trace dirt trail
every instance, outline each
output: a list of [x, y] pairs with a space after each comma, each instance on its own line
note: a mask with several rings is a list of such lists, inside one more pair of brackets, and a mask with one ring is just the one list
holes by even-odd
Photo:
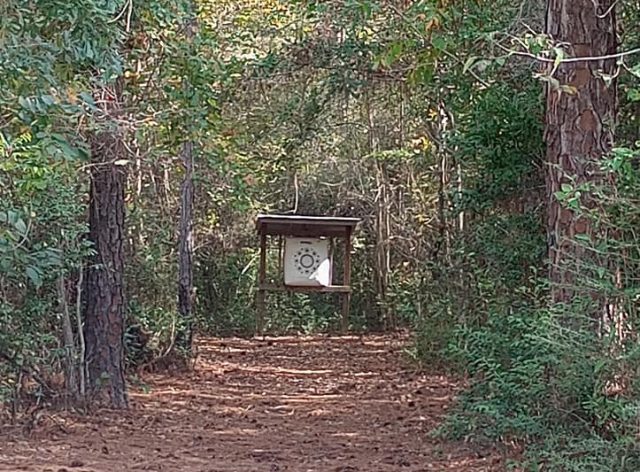
[[69, 414], [45, 417], [30, 437], [0, 438], [0, 471], [74, 472], [165, 471], [190, 472], [294, 472], [459, 471], [463, 472], [502, 470], [497, 454], [479, 454], [464, 444], [444, 443], [428, 438], [428, 432], [440, 422], [458, 387], [447, 378], [417, 373], [402, 361], [403, 341], [387, 337], [348, 338], [305, 337], [301, 338], [278, 338], [266, 341], [205, 339], [198, 343], [199, 358], [194, 371], [180, 376], [149, 375], [144, 379], [148, 389], [134, 388], [131, 397], [133, 409], [125, 414], [102, 411], [87, 419]]

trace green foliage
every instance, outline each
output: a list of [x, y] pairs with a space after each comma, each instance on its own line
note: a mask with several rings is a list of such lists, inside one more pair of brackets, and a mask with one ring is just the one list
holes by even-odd
[[50, 0], [27, 2], [8, 0], [0, 5], [0, 160], [0, 377], [2, 394], [12, 396], [15, 403], [22, 383], [33, 385], [24, 376], [35, 378], [36, 394], [50, 396], [58, 387], [53, 379], [66, 355], [60, 336], [62, 312], [75, 313], [78, 275], [83, 260], [91, 250], [84, 241], [86, 230], [84, 219], [86, 186], [78, 167], [89, 156], [83, 134], [92, 124], [91, 113], [97, 108], [91, 93], [94, 86], [111, 80], [121, 69], [119, 46], [123, 38], [119, 25], [111, 20], [123, 3], [115, 1], [85, 1], [72, 3]]
[[[567, 267], [577, 276], [574, 289], [581, 295], [569, 306], [550, 306], [544, 261], [546, 254], [543, 196], [541, 106], [540, 95], [526, 68], [506, 67], [474, 57], [468, 60], [465, 69], [480, 73], [490, 86], [482, 89], [461, 87], [462, 104], [453, 92], [448, 101], [456, 104], [456, 127], [447, 144], [455, 151], [465, 183], [452, 191], [450, 211], [453, 218], [464, 215], [467, 224], [452, 234], [450, 256], [427, 263], [430, 272], [419, 307], [427, 307], [426, 316], [417, 318], [416, 353], [429, 365], [462, 369], [471, 376], [471, 385], [439, 434], [482, 443], [502, 443], [524, 452], [517, 462], [524, 470], [631, 471], [639, 468], [640, 452], [636, 444], [638, 403], [635, 335], [637, 322], [637, 238], [632, 228], [637, 226], [637, 151], [619, 148], [604, 164], [603, 186], [564, 186], [556, 196], [569, 208], [592, 221], [597, 239], [578, 236], [573, 243], [581, 246], [591, 262], [567, 261]], [[624, 102], [622, 132], [637, 139], [632, 104]], [[604, 318], [595, 300], [609, 299], [618, 317]], [[597, 203], [588, 209], [581, 206], [580, 193], [593, 195]], [[632, 90], [638, 85], [625, 76], [622, 87]]]
[[464, 394], [458, 410], [452, 415], [442, 431], [453, 437], [473, 437], [475, 441], [495, 441], [528, 445], [524, 462], [528, 470], [594, 470], [625, 471], [636, 470], [640, 462], [640, 451], [632, 440], [636, 433], [637, 412], [640, 397], [628, 380], [638, 375], [636, 367], [637, 348], [629, 343], [624, 354], [620, 354], [620, 340], [613, 335], [601, 336], [593, 329], [593, 318], [582, 315], [585, 306], [578, 303], [552, 311], [541, 307], [523, 306], [501, 313], [491, 313], [482, 328], [462, 330], [459, 334], [466, 344], [453, 348], [452, 356], [462, 357], [475, 379], [469, 391]]
[[256, 250], [238, 252], [223, 259], [219, 258], [219, 249], [201, 252], [196, 269], [196, 275], [198, 299], [198, 321], [201, 329], [212, 334], [224, 336], [234, 335], [247, 336], [253, 335], [255, 331], [255, 317], [254, 298], [258, 256]]
[[[184, 172], [179, 156], [184, 143], [193, 143], [196, 166], [196, 305], [199, 332], [226, 335], [253, 335], [257, 256], [253, 217], [260, 211], [359, 216], [363, 220], [354, 243], [351, 329], [366, 331], [406, 325], [416, 330], [415, 355], [423, 364], [468, 371], [473, 382], [442, 432], [454, 436], [526, 446], [522, 464], [530, 470], [631, 471], [640, 468], [637, 444], [637, 319], [639, 242], [635, 231], [640, 221], [638, 160], [638, 65], [631, 56], [621, 66], [620, 148], [604, 163], [603, 171], [616, 186], [576, 186], [566, 183], [554, 197], [591, 220], [599, 238], [579, 237], [572, 243], [600, 256], [575, 267], [578, 289], [587, 297], [568, 306], [551, 306], [545, 272], [543, 100], [531, 65], [518, 61], [506, 62], [505, 45], [559, 59], [565, 53], [535, 32], [543, 16], [534, 2], [380, 1], [315, 2], [227, 0], [118, 1], [7, 0], [0, 4], [0, 401], [15, 396], [23, 373], [60, 373], [65, 354], [60, 336], [62, 312], [76, 309], [84, 258], [92, 251], [85, 242], [87, 139], [100, 125], [100, 87], [117, 80], [124, 112], [118, 119], [126, 133], [126, 153], [117, 160], [127, 171], [127, 362], [132, 367], [168, 355], [182, 327], [176, 309], [178, 195]], [[270, 294], [267, 327], [271, 333], [331, 331], [339, 325], [336, 300], [326, 295]], [[622, 331], [594, 329], [593, 297], [611, 299], [627, 319], [617, 322]], [[619, 10], [624, 25], [637, 25], [638, 7], [625, 4]], [[279, 280], [275, 254], [269, 255], [270, 281]], [[580, 195], [591, 192], [598, 205], [584, 209]], [[625, 45], [637, 43], [637, 28], [626, 28]], [[41, 383], [34, 393], [41, 395], [48, 389]]]
[[[201, 331], [220, 336], [253, 336], [255, 332], [255, 294], [258, 254], [257, 250], [251, 249], [220, 259], [218, 250], [208, 254], [200, 253], [196, 274], [198, 299], [198, 323]], [[340, 327], [339, 314], [340, 305], [337, 297], [329, 295], [285, 294], [273, 293], [267, 297], [267, 310], [268, 316], [265, 322], [265, 330], [271, 334], [309, 333], [335, 331]], [[268, 276], [277, 281], [282, 276], [273, 269]], [[277, 260], [272, 257], [268, 262], [272, 269], [277, 268]]]
[[[539, 164], [542, 153], [540, 114], [541, 110], [536, 86], [531, 78], [522, 83], [522, 76], [516, 75], [511, 80], [476, 94], [474, 100], [461, 106], [458, 127], [450, 139], [459, 163], [463, 186], [449, 190], [449, 206], [444, 209], [454, 226], [463, 213], [466, 227], [448, 236], [444, 230], [437, 242], [436, 257], [426, 260], [422, 285], [413, 289], [421, 295], [414, 297], [414, 313], [420, 313], [416, 320], [417, 346], [421, 357], [439, 365], [464, 367], [465, 363], [447, 353], [446, 347], [464, 337], [457, 330], [459, 326], [478, 327], [486, 321], [488, 313], [504, 310], [521, 301], [523, 289], [531, 286], [530, 278], [545, 256], [545, 242], [539, 190], [543, 184]], [[511, 91], [518, 86], [517, 94]]]
[[[18, 380], [24, 371], [41, 370], [41, 374], [53, 374], [64, 354], [57, 335], [61, 311], [58, 283], [59, 277], [72, 276], [91, 249], [82, 241], [87, 228], [80, 222], [84, 207], [77, 200], [73, 169], [63, 161], [52, 162], [42, 141], [32, 141], [28, 134], [12, 141], [5, 140], [0, 151], [1, 158], [0, 167], [0, 209], [0, 332], [0, 355], [4, 362], [0, 364], [0, 372], [3, 379], [1, 387], [7, 396], [20, 387]], [[70, 284], [69, 292], [75, 292]]]
[[[586, 254], [603, 255], [612, 263], [595, 265], [591, 262], [567, 261], [567, 265], [581, 275], [579, 288], [584, 295], [575, 297], [571, 304], [548, 307], [548, 287], [543, 278], [537, 276], [517, 290], [509, 305], [488, 305], [487, 317], [478, 325], [466, 325], [459, 328], [448, 354], [466, 368], [473, 379], [472, 385], [441, 432], [454, 436], [527, 445], [523, 459], [526, 470], [617, 471], [634, 471], [640, 466], [640, 450], [635, 442], [640, 393], [637, 389], [639, 376], [637, 358], [640, 353], [634, 335], [637, 328], [637, 262], [639, 242], [633, 229], [638, 225], [639, 208], [635, 197], [640, 189], [640, 179], [637, 169], [631, 164], [637, 157], [637, 151], [621, 148], [601, 164], [608, 177], [602, 181], [616, 180], [620, 185], [613, 188], [605, 184], [591, 188], [592, 195], [598, 198], [600, 211], [577, 207], [576, 211], [590, 219], [596, 230], [593, 238], [577, 238], [575, 244], [580, 244]], [[561, 197], [570, 207], [573, 193], [568, 189]], [[608, 314], [601, 303], [606, 297]]]

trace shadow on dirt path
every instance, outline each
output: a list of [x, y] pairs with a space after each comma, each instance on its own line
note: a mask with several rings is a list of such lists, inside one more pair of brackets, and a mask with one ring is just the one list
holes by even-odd
[[457, 390], [457, 385], [445, 377], [417, 373], [402, 361], [403, 339], [371, 335], [362, 340], [352, 337], [306, 337], [259, 340], [224, 339], [203, 339], [198, 342], [199, 357], [194, 372], [177, 376], [149, 375], [145, 379], [148, 389], [135, 389], [131, 394], [133, 409], [124, 415], [104, 410], [88, 418], [65, 414], [50, 417], [29, 437], [0, 438], [0, 471], [73, 472], [167, 471], [186, 472], [260, 472], [293, 471], [297, 472], [456, 471], [502, 471], [501, 458], [493, 453], [479, 454], [464, 444], [440, 442], [429, 438], [428, 433], [441, 421]]

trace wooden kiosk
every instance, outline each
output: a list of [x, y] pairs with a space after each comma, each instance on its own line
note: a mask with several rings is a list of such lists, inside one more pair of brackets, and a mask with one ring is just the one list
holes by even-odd
[[[356, 218], [289, 215], [262, 215], [257, 216], [257, 231], [260, 238], [260, 256], [258, 276], [258, 288], [256, 302], [256, 334], [263, 334], [266, 306], [266, 295], [267, 291], [278, 292], [289, 291], [315, 293], [337, 293], [341, 295], [341, 327], [343, 334], [348, 331], [349, 309], [351, 294], [351, 241], [353, 233], [360, 220]], [[277, 237], [278, 261], [279, 272], [282, 277], [280, 284], [267, 283], [267, 252], [269, 248], [269, 241]], [[336, 240], [342, 240], [343, 256], [342, 280], [340, 284], [333, 284], [333, 258], [336, 247]], [[283, 252], [283, 240], [285, 245]]]

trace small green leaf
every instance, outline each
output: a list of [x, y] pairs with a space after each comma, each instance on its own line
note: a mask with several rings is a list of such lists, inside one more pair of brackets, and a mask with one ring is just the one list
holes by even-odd
[[43, 103], [49, 106], [53, 105], [55, 102], [55, 98], [50, 95], [44, 95], [40, 97]]
[[478, 59], [476, 56], [472, 56], [468, 58], [463, 67], [463, 73], [465, 73], [467, 72], [474, 66]]
[[555, 54], [554, 67], [558, 67], [562, 62], [564, 59], [564, 51], [562, 48], [556, 47], [553, 49]]
[[563, 183], [562, 185], [561, 183], [561, 188], [562, 192], [569, 193], [573, 191], [573, 186], [567, 183]]
[[26, 268], [26, 274], [36, 288], [39, 288], [42, 284], [42, 276], [40, 272], [37, 268], [30, 266]]
[[26, 235], [28, 231], [26, 223], [22, 219], [18, 219], [14, 224], [15, 229], [18, 231], [23, 235]]

